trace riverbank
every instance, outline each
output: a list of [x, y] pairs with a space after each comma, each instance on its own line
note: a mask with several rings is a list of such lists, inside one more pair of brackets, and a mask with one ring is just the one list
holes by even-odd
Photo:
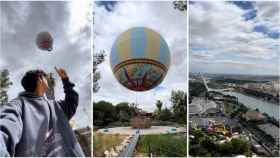
[[253, 97], [245, 95], [241, 93], [232, 91], [233, 92], [220, 92], [225, 95], [230, 95], [238, 98], [238, 102], [242, 103], [243, 104], [247, 107], [251, 109], [258, 109], [260, 112], [265, 113], [270, 116], [278, 120], [279, 120], [279, 115], [280, 117], [279, 111], [280, 106], [276, 105], [277, 104], [270, 103], [260, 99]]
[[269, 94], [261, 92], [248, 89], [240, 88], [235, 88], [235, 91], [251, 97], [253, 97], [261, 100], [266, 101], [273, 104], [280, 105], [279, 103], [280, 101], [279, 97], [271, 95], [272, 94]]

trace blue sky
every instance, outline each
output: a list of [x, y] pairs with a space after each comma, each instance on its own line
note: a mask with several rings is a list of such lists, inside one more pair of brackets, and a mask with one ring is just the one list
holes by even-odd
[[190, 21], [190, 37], [189, 35], [190, 45], [189, 49], [190, 57], [190, 72], [197, 72], [220, 73], [248, 74], [267, 75], [275, 75], [279, 74], [279, 42], [280, 28], [279, 23], [280, 9], [279, 2], [244, 1], [224, 2], [203, 2], [205, 1], [192, 3], [189, 7]]
[[96, 3], [98, 7], [103, 7], [107, 10], [105, 11], [112, 12], [114, 11], [115, 4], [116, 6], [118, 2], [116, 1], [97, 1], [94, 3]]

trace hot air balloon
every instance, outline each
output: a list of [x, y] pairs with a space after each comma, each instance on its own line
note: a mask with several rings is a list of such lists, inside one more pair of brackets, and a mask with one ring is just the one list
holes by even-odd
[[134, 27], [120, 34], [115, 41], [113, 45], [111, 50], [110, 61], [111, 67], [114, 75], [121, 85], [131, 90], [136, 91], [146, 91], [151, 89], [155, 87], [161, 83], [166, 75], [170, 64], [170, 52], [168, 46], [166, 42], [160, 34], [153, 30], [145, 27]]
[[53, 47], [53, 39], [50, 33], [48, 32], [41, 32], [37, 35], [36, 42], [36, 43], [39, 49], [43, 50], [52, 51]]

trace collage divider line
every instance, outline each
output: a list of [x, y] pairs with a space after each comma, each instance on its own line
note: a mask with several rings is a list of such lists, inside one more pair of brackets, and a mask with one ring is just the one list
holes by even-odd
[[187, 0], [187, 27], [186, 25], [187, 31], [187, 36], [186, 34], [187, 40], [187, 50], [186, 54], [187, 60], [187, 66], [186, 64], [187, 70], [187, 82], [186, 82], [187, 84], [186, 89], [187, 87], [186, 91], [187, 95], [187, 104], [186, 102], [187, 108], [187, 119], [186, 117], [187, 121], [186, 125], [187, 127], [186, 126], [187, 140], [187, 157], [189, 157], [189, 90], [188, 92], [189, 88], [189, 0]]
[[91, 104], [90, 102], [91, 109], [90, 107], [91, 111], [91, 126], [90, 124], [91, 130], [90, 128], [91, 132], [91, 157], [93, 157], [93, 141], [94, 137], [93, 130], [93, 81], [92, 83], [93, 79], [93, 57], [94, 53], [93, 40], [94, 36], [93, 32], [94, 20], [94, 1], [91, 1], [90, 5], [92, 6], [89, 8], [93, 9], [90, 11], [90, 19], [91, 25], [90, 23], [91, 29], [91, 38], [90, 43], [91, 47], [90, 45], [91, 51], [91, 82], [90, 80], [91, 86]]

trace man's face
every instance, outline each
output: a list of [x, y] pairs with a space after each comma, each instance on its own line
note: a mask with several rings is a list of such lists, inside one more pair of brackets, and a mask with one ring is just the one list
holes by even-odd
[[40, 75], [38, 80], [37, 83], [38, 88], [44, 92], [45, 92], [49, 89], [48, 82], [45, 76], [44, 75]]

